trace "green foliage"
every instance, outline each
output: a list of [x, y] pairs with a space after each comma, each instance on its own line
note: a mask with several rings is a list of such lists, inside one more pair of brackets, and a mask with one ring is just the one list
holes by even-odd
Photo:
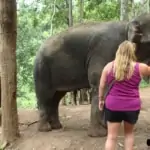
[[116, 2], [118, 1], [113, 0], [111, 1], [100, 2], [98, 1], [88, 1], [90, 2], [85, 5], [85, 9], [84, 16], [85, 14], [85, 19], [90, 20], [99, 20], [97, 21], [103, 20], [107, 21], [112, 20], [118, 20], [119, 18], [120, 13], [119, 12], [119, 7], [120, 9], [119, 3]]
[[33, 68], [34, 60], [36, 53], [36, 52], [39, 48], [42, 42], [49, 37], [49, 36], [61, 31], [62, 30], [67, 27], [67, 26], [64, 20], [65, 16], [60, 16], [64, 14], [62, 13], [63, 9], [61, 2], [60, 5], [61, 10], [57, 10], [53, 22], [53, 33], [51, 33], [51, 20], [53, 12], [53, 4], [49, 4], [48, 1], [38, 1], [38, 4], [35, 0], [32, 4], [27, 4], [23, 1], [19, 1], [18, 3], [19, 9], [17, 13], [18, 13], [18, 26], [17, 45], [17, 65], [18, 91], [17, 95], [18, 105], [20, 107], [35, 107], [35, 102], [36, 104], [35, 98], [33, 80]]
[[142, 80], [140, 84], [140, 88], [142, 88], [149, 87], [150, 85], [150, 84], [143, 80]]

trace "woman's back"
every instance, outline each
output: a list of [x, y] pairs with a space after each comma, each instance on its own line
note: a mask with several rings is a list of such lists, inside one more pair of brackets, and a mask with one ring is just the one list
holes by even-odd
[[[115, 110], [119, 111], [120, 110], [127, 111], [132, 110], [136, 110], [140, 109], [141, 103], [139, 93], [139, 86], [141, 79], [139, 68], [139, 63], [135, 63], [134, 66], [134, 71], [132, 76], [128, 79], [126, 79], [122, 81], [115, 81], [106, 99], [106, 107], [111, 110]], [[112, 68], [113, 66], [113, 61], [110, 65], [109, 70], [107, 76], [107, 84], [109, 85], [112, 80], [116, 80], [115, 79]]]
[[[114, 150], [117, 140], [118, 131], [122, 121], [124, 122], [125, 138], [125, 148], [130, 150], [133, 149], [134, 137], [133, 130], [136, 123], [138, 119], [141, 107], [141, 103], [139, 89], [139, 85], [142, 78], [142, 77], [146, 76], [150, 76], [150, 67], [145, 64], [136, 62], [137, 60], [135, 53], [136, 53], [136, 44], [129, 41], [125, 41], [119, 45], [114, 61], [107, 64], [104, 68], [101, 75], [99, 89], [99, 109], [101, 110], [105, 110], [105, 115], [105, 119], [107, 122], [108, 133], [107, 140], [105, 145], [105, 149]], [[106, 82], [109, 86], [113, 80], [113, 84], [114, 83], [109, 91], [104, 103], [104, 99], [104, 91], [106, 84]], [[107, 109], [105, 109], [104, 108], [104, 104], [105, 103], [106, 108]]]

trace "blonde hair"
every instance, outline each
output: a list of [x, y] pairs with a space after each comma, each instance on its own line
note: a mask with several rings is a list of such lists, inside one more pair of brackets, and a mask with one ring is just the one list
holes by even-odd
[[116, 80], [120, 81], [125, 79], [125, 78], [129, 79], [133, 74], [134, 70], [134, 67], [133, 62], [136, 61], [135, 51], [136, 47], [137, 46], [133, 43], [129, 41], [125, 41], [120, 44], [116, 53], [116, 56], [114, 62], [114, 66], [113, 70], [115, 77]]

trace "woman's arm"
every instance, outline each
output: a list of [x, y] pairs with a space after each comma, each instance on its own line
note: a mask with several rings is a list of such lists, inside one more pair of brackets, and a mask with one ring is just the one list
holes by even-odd
[[141, 77], [148, 76], [150, 76], [150, 67], [147, 65], [143, 63], [140, 63], [139, 66], [139, 70]]
[[103, 70], [101, 75], [99, 87], [99, 101], [104, 101], [104, 92], [106, 84], [107, 76], [108, 69], [108, 65], [106, 65]]

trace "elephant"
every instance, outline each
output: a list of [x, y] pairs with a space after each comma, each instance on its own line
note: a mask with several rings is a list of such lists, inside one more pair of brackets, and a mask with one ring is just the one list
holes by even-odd
[[89, 128], [87, 132], [88, 136], [93, 137], [102, 137], [107, 135], [107, 127], [103, 123], [103, 117], [101, 112], [98, 107], [98, 91], [99, 83], [101, 75], [103, 69], [106, 64], [114, 59], [119, 44], [126, 40], [136, 43], [136, 51], [137, 61], [141, 62], [150, 58], [150, 14], [142, 14], [136, 17], [129, 21], [118, 21], [96, 22], [90, 22], [79, 24], [48, 38], [41, 44], [39, 49], [36, 54], [34, 64], [33, 74], [34, 78], [34, 84], [38, 108], [39, 110], [39, 120], [38, 131], [42, 132], [46, 132], [50, 131], [54, 129], [59, 129], [63, 127], [59, 119], [59, 103], [62, 97], [68, 92], [85, 88], [91, 88], [91, 99], [90, 124]]

